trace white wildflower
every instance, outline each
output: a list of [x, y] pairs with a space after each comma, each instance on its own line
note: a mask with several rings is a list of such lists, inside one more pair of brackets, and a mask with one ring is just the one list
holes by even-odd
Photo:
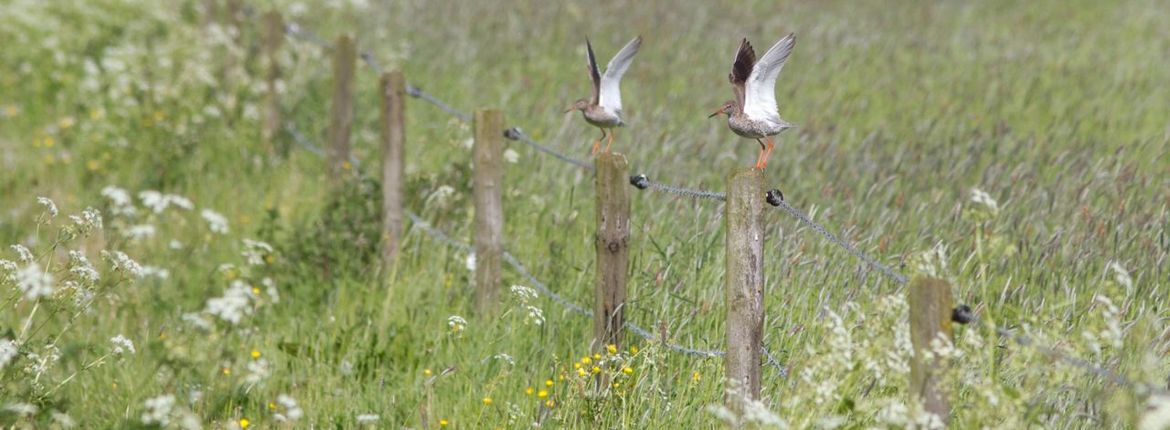
[[254, 385], [259, 383], [266, 379], [270, 374], [269, 364], [267, 360], [263, 358], [261, 358], [250, 361], [246, 366], [248, 373], [244, 378], [244, 382], [251, 385]]
[[124, 233], [126, 237], [133, 241], [140, 241], [154, 236], [156, 232], [155, 226], [151, 224], [143, 224], [139, 225], [129, 226]]
[[77, 425], [75, 420], [70, 416], [65, 413], [58, 411], [51, 411], [51, 417], [52, 421], [56, 423], [61, 428], [72, 428]]
[[192, 312], [193, 313], [186, 313], [181, 316], [181, 319], [186, 322], [199, 329], [206, 330], [210, 330], [212, 327], [212, 322], [207, 319], [200, 314]]
[[136, 214], [137, 210], [133, 205], [131, 197], [128, 191], [113, 185], [109, 185], [102, 189], [101, 194], [110, 200], [112, 213], [116, 216], [131, 216]]
[[144, 276], [143, 267], [123, 252], [119, 251], [108, 252], [110, 251], [102, 251], [102, 256], [110, 262], [114, 270], [125, 273], [136, 278], [140, 278]]
[[534, 289], [527, 287], [519, 285], [514, 285], [510, 287], [511, 293], [522, 303], [527, 303], [530, 301], [534, 300], [538, 297], [537, 293]]
[[187, 210], [195, 208], [192, 202], [184, 197], [172, 194], [165, 194], [152, 190], [147, 190], [139, 193], [139, 197], [145, 206], [152, 210], [156, 214], [161, 213], [172, 206]]
[[508, 354], [504, 353], [499, 353], [494, 356], [495, 359], [504, 361], [510, 365], [515, 365], [515, 362], [513, 357]]
[[213, 233], [226, 234], [229, 230], [227, 218], [219, 213], [209, 209], [203, 209], [201, 212], [201, 216], [208, 222], [209, 228]]
[[170, 273], [169, 270], [155, 266], [143, 265], [141, 273], [143, 278], [150, 277], [155, 277], [161, 280], [165, 280], [169, 278]]
[[175, 395], [167, 394], [145, 400], [145, 410], [141, 416], [141, 421], [147, 425], [157, 425], [161, 427], [166, 427], [170, 421], [170, 415], [175, 403]]
[[527, 312], [527, 318], [525, 323], [531, 323], [537, 325], [542, 325], [545, 320], [541, 309], [531, 305], [524, 305]]
[[74, 275], [78, 279], [83, 282], [90, 285], [97, 283], [100, 279], [100, 275], [85, 255], [78, 251], [69, 251], [70, 261], [70, 273]]
[[136, 354], [136, 349], [132, 341], [120, 334], [110, 339], [111, 342], [114, 346], [113, 353], [119, 355], [128, 352], [131, 354]]
[[35, 415], [39, 409], [38, 407], [32, 404], [20, 402], [13, 402], [15, 403], [10, 403], [4, 406], [4, 410], [6, 411], [22, 417]]
[[994, 215], [998, 213], [1000, 208], [997, 201], [989, 194], [982, 190], [977, 188], [973, 188], [972, 191], [971, 201], [984, 206]]
[[453, 187], [446, 185], [441, 185], [428, 196], [425, 198], [425, 204], [430, 205], [432, 202], [440, 206], [444, 206], [451, 196], [455, 194], [455, 190]]
[[232, 324], [238, 324], [245, 315], [249, 315], [253, 312], [250, 303], [252, 298], [252, 294], [250, 286], [240, 280], [236, 280], [231, 284], [222, 297], [210, 299], [208, 300], [206, 311], [211, 314], [217, 316], [221, 319]]
[[466, 329], [468, 324], [466, 320], [462, 317], [457, 315], [453, 315], [448, 317], [448, 325], [452, 332], [456, 333], [460, 333]]
[[10, 246], [18, 255], [19, 261], [26, 264], [33, 262], [34, 257], [30, 250], [26, 247], [20, 244], [15, 244]]
[[280, 300], [280, 295], [276, 285], [275, 281], [268, 277], [264, 277], [261, 281], [261, 285], [266, 286], [266, 293], [269, 297], [269, 300], [274, 303], [278, 303]]
[[1159, 394], [1154, 394], [1148, 400], [1148, 405], [1145, 412], [1139, 420], [1138, 425], [1138, 430], [1164, 430], [1170, 427], [1170, 396]]
[[175, 239], [172, 239], [168, 244], [168, 248], [172, 249], [173, 250], [180, 250], [184, 248], [183, 243]]
[[465, 266], [468, 271], [475, 272], [476, 268], [476, 256], [473, 252], [467, 255], [465, 262]]
[[15, 272], [19, 269], [17, 263], [9, 260], [0, 259], [0, 282], [11, 281], [15, 281]]
[[45, 197], [38, 197], [37, 200], [39, 204], [45, 206], [46, 210], [49, 214], [50, 218], [55, 217], [59, 214], [58, 209], [54, 202], [50, 199]]
[[377, 422], [380, 418], [380, 416], [376, 414], [361, 414], [356, 417], [356, 422], [359, 424], [371, 424]]
[[49, 296], [53, 293], [54, 281], [52, 274], [43, 270], [36, 262], [32, 262], [24, 268], [16, 271], [16, 282], [18, 287], [28, 301], [34, 301], [40, 298]]
[[269, 244], [265, 242], [247, 239], [242, 239], [246, 249], [241, 253], [248, 265], [261, 265], [265, 264], [265, 257], [274, 253], [274, 248]]
[[91, 207], [87, 207], [80, 215], [71, 215], [70, 218], [75, 225], [77, 225], [83, 234], [87, 234], [92, 231], [97, 230], [101, 230], [103, 227], [103, 223], [101, 213], [97, 210]]
[[0, 370], [2, 370], [18, 355], [19, 348], [15, 341], [8, 339], [0, 340]]
[[503, 156], [506, 161], [513, 164], [517, 163], [519, 158], [519, 154], [511, 148], [505, 150]]
[[295, 400], [291, 396], [284, 394], [280, 394], [277, 398], [277, 404], [283, 409], [283, 413], [278, 413], [273, 417], [279, 422], [289, 422], [296, 421], [303, 416], [303, 412]]

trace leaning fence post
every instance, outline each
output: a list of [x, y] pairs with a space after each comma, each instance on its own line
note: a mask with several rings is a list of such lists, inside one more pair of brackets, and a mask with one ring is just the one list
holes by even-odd
[[740, 394], [741, 398], [728, 396], [727, 401], [734, 410], [742, 407], [741, 399], [759, 399], [761, 386], [761, 356], [764, 309], [763, 283], [763, 209], [765, 192], [763, 172], [753, 169], [736, 169], [729, 175], [725, 209], [726, 231], [726, 296], [727, 352], [725, 358], [725, 375], [728, 392]]
[[331, 109], [331, 119], [329, 132], [330, 180], [336, 184], [353, 167], [350, 163], [350, 137], [353, 118], [353, 100], [352, 91], [356, 56], [356, 52], [353, 38], [347, 35], [339, 36], [334, 48], [333, 70], [334, 74], [334, 88]]
[[501, 199], [503, 172], [503, 162], [502, 158], [504, 121], [502, 112], [498, 110], [480, 110], [475, 112], [474, 122], [473, 173], [473, 187], [475, 211], [475, 254], [476, 288], [475, 301], [478, 309], [482, 311], [490, 310], [494, 306], [501, 285], [502, 239], [504, 220]]
[[628, 241], [630, 234], [630, 199], [628, 181], [628, 163], [626, 157], [620, 154], [605, 153], [596, 157], [596, 213], [597, 227], [596, 240], [597, 276], [595, 290], [593, 350], [603, 350], [610, 344], [621, 345], [624, 325], [624, 307], [625, 303], [628, 265]]
[[263, 38], [264, 60], [267, 64], [265, 106], [265, 115], [263, 123], [261, 136], [264, 144], [270, 152], [274, 151], [272, 144], [275, 137], [280, 130], [281, 122], [281, 111], [279, 97], [278, 81], [281, 75], [278, 58], [278, 53], [284, 41], [284, 25], [281, 15], [275, 11], [270, 11], [264, 15], [263, 21], [264, 25]]
[[383, 268], [388, 269], [392, 266], [397, 256], [403, 220], [402, 204], [403, 168], [405, 137], [405, 79], [401, 70], [382, 74], [379, 84], [381, 98], [382, 146], [383, 166], [382, 175], [383, 217], [383, 239], [382, 246]]
[[927, 355], [936, 356], [930, 353], [932, 342], [942, 336], [949, 340], [953, 340], [951, 320], [952, 310], [951, 286], [946, 281], [936, 278], [916, 277], [911, 280], [907, 293], [909, 309], [911, 340], [914, 354], [911, 363], [910, 389], [911, 401], [922, 403], [926, 411], [936, 415], [945, 423], [949, 421], [950, 405], [949, 395], [945, 385], [944, 369], [937, 358], [928, 361]]

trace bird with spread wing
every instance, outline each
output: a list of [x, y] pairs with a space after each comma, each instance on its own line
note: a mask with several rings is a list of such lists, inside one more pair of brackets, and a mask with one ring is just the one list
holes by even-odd
[[598, 127], [602, 133], [601, 137], [594, 143], [592, 151], [595, 155], [600, 147], [600, 141], [608, 136], [608, 143], [604, 151], [608, 153], [613, 143], [614, 128], [625, 125], [622, 118], [622, 104], [619, 83], [641, 45], [642, 39], [640, 36], [627, 43], [609, 62], [604, 73], [600, 73], [591, 43], [586, 38], [587, 56], [587, 66], [593, 86], [592, 99], [579, 99], [572, 106], [565, 110], [566, 113], [575, 110], [581, 111], [586, 121], [592, 125]]
[[774, 91], [775, 84], [779, 74], [795, 45], [795, 39], [792, 33], [777, 42], [757, 61], [754, 50], [747, 39], [743, 39], [737, 52], [729, 78], [736, 100], [726, 102], [720, 109], [711, 114], [709, 118], [721, 114], [727, 115], [728, 127], [738, 135], [757, 140], [761, 147], [755, 168], [761, 171], [765, 168], [774, 146], [772, 137], [794, 126], [780, 118]]

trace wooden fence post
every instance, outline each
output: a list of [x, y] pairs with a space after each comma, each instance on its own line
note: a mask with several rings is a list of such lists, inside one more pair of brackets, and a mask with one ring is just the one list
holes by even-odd
[[910, 389], [911, 401], [921, 402], [927, 412], [937, 415], [945, 423], [949, 422], [950, 407], [949, 392], [945, 385], [945, 368], [936, 360], [926, 360], [923, 353], [931, 350], [931, 343], [941, 335], [953, 341], [951, 318], [952, 312], [952, 294], [950, 285], [946, 281], [936, 278], [916, 277], [911, 280], [907, 293], [909, 309], [911, 340], [914, 354], [911, 363]]
[[264, 59], [267, 64], [265, 110], [265, 115], [262, 126], [262, 141], [270, 153], [276, 152], [273, 146], [273, 140], [280, 130], [282, 119], [278, 90], [278, 81], [281, 75], [278, 58], [278, 54], [285, 38], [283, 21], [281, 15], [275, 11], [270, 11], [264, 15], [263, 21], [264, 25], [263, 40]]
[[356, 57], [356, 52], [353, 38], [347, 35], [339, 36], [334, 48], [333, 70], [334, 74], [334, 89], [331, 108], [331, 120], [329, 132], [329, 142], [330, 180], [336, 185], [342, 177], [352, 171], [353, 167], [350, 163], [350, 143], [351, 127], [353, 119], [353, 96], [352, 92]]
[[481, 312], [490, 310], [495, 306], [501, 285], [502, 239], [504, 220], [501, 199], [503, 172], [503, 139], [504, 121], [502, 112], [498, 110], [480, 110], [475, 112], [474, 123], [473, 171], [475, 216], [476, 291], [475, 300], [477, 307]]
[[742, 407], [741, 399], [759, 399], [761, 387], [761, 368], [762, 334], [764, 313], [763, 244], [764, 232], [762, 219], [765, 200], [764, 176], [762, 172], [754, 169], [737, 169], [730, 174], [725, 208], [726, 232], [726, 298], [727, 350], [725, 358], [725, 377], [728, 390], [738, 393], [743, 397], [726, 399], [734, 411]]
[[630, 234], [630, 198], [628, 182], [628, 163], [625, 155], [605, 153], [598, 155], [595, 162], [596, 172], [596, 213], [597, 227], [596, 240], [597, 276], [595, 290], [593, 350], [602, 351], [609, 345], [621, 345], [624, 331], [624, 306], [626, 298], [628, 263], [628, 241]]
[[382, 146], [383, 165], [382, 174], [383, 220], [383, 238], [382, 247], [383, 269], [388, 270], [394, 263], [398, 253], [403, 221], [402, 199], [405, 134], [405, 79], [401, 70], [382, 74], [379, 84], [381, 98]]

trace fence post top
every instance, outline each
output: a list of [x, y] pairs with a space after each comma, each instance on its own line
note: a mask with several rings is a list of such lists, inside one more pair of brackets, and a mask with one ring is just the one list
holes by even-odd
[[599, 153], [596, 157], [595, 164], [601, 164], [603, 163], [608, 164], [616, 164], [622, 166], [628, 166], [628, 161], [626, 155], [619, 153], [613, 152], [611, 153]]

